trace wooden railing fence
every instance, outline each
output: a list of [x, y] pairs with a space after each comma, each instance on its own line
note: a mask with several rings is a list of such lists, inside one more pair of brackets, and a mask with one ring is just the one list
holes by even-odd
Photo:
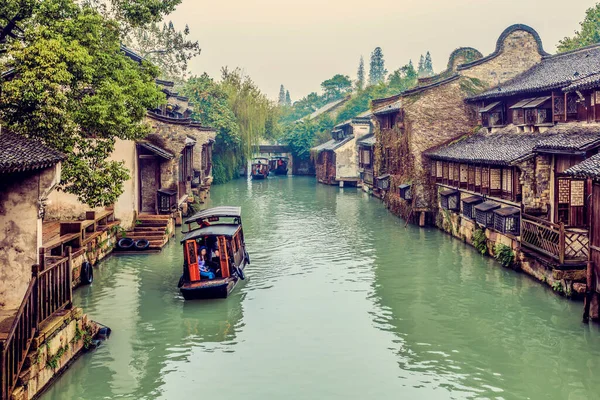
[[67, 247], [67, 256], [59, 259], [44, 268], [46, 261], [43, 250], [40, 255], [41, 265], [34, 265], [32, 269], [32, 277], [22, 302], [16, 314], [8, 334], [0, 340], [0, 399], [5, 400], [10, 398], [22, 369], [33, 339], [39, 330], [39, 326], [52, 316], [55, 312], [72, 307], [72, 261], [71, 248]]
[[565, 227], [563, 223], [557, 224], [535, 217], [523, 214], [521, 220], [521, 243], [525, 246], [537, 251], [550, 257], [562, 264], [570, 262], [583, 262], [587, 260], [589, 252], [589, 231], [581, 229]]

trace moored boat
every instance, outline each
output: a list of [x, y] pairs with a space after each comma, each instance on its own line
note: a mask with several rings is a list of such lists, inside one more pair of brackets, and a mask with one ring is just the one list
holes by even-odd
[[268, 177], [269, 173], [269, 160], [266, 158], [261, 157], [253, 159], [251, 166], [251, 173], [252, 179], [264, 179]]
[[274, 156], [269, 160], [269, 164], [270, 170], [275, 175], [288, 175], [288, 168], [289, 158], [282, 156]]
[[186, 300], [214, 298], [225, 298], [233, 291], [239, 280], [245, 279], [244, 272], [245, 267], [250, 261], [245, 246], [242, 225], [240, 207], [221, 206], [201, 211], [185, 221], [188, 229], [181, 241], [183, 246], [184, 256], [183, 274], [180, 279], [179, 286], [180, 291]]

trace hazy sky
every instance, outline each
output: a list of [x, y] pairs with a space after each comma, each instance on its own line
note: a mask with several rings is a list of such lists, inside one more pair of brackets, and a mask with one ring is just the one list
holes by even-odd
[[206, 72], [218, 79], [221, 66], [240, 67], [273, 99], [277, 97], [280, 85], [284, 84], [294, 101], [313, 91], [319, 91], [321, 82], [337, 73], [347, 74], [354, 80], [360, 56], [364, 55], [367, 71], [371, 51], [378, 45], [383, 48], [387, 69], [391, 72], [412, 59], [416, 66], [420, 55], [430, 50], [435, 72], [445, 69], [450, 53], [459, 46], [472, 46], [486, 55], [494, 50], [496, 41], [503, 30], [511, 24], [522, 23], [532, 26], [540, 35], [546, 51], [554, 54], [559, 39], [574, 33], [587, 10], [596, 3], [582, 0], [388, 0], [368, 1], [346, 0], [220, 0], [214, 1], [184, 0], [170, 17], [179, 29], [189, 24], [192, 38], [200, 42], [202, 54], [191, 62], [191, 71], [195, 74]]

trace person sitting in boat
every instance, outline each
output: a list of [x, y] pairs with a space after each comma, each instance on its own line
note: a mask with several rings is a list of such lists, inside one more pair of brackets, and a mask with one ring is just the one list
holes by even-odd
[[204, 278], [208, 278], [210, 280], [215, 279], [215, 274], [209, 270], [207, 263], [207, 249], [204, 245], [200, 249], [200, 253], [198, 257], [198, 263], [200, 274], [200, 276]]

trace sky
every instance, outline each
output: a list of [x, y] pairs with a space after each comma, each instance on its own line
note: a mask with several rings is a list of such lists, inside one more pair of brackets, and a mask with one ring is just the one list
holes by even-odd
[[277, 99], [281, 83], [290, 91], [293, 102], [314, 91], [320, 92], [320, 83], [336, 74], [341, 73], [355, 79], [360, 57], [364, 57], [367, 70], [371, 51], [378, 46], [382, 47], [387, 68], [390, 72], [406, 64], [411, 58], [416, 67], [420, 56], [430, 50], [435, 72], [445, 70], [450, 52], [459, 47], [474, 47], [485, 55], [493, 52], [497, 39], [505, 28], [516, 23], [528, 24], [539, 33], [546, 51], [554, 54], [559, 40], [566, 36], [571, 36], [584, 18], [586, 9], [594, 6], [595, 2], [580, 0], [380, 0], [375, 2], [351, 0], [305, 0], [301, 1], [281, 0], [185, 0], [169, 18], [180, 29], [189, 24], [191, 39], [199, 41], [203, 53], [190, 62], [190, 72], [197, 75], [205, 72], [219, 79], [221, 67], [240, 67], [272, 99]]

